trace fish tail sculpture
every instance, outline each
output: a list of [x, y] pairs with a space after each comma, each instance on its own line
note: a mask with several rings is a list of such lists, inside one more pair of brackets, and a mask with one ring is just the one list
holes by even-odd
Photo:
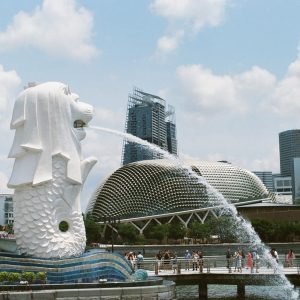
[[14, 204], [14, 229], [17, 246], [20, 253], [35, 257], [46, 258], [65, 258], [79, 256], [84, 252], [86, 243], [85, 229], [80, 204], [80, 194], [82, 186], [89, 172], [97, 160], [93, 158], [81, 159], [81, 146], [80, 142], [85, 136], [84, 126], [93, 118], [93, 107], [80, 101], [78, 95], [71, 93], [67, 85], [56, 82], [49, 82], [27, 88], [20, 94], [15, 102], [11, 124], [11, 129], [15, 129], [15, 137], [8, 157], [15, 159], [13, 168], [8, 187], [15, 189], [13, 200]]

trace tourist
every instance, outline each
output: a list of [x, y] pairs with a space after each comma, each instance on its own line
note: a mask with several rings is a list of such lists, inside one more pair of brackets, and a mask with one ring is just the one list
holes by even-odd
[[289, 251], [287, 251], [285, 255], [285, 258], [284, 267], [290, 267], [289, 258]]
[[237, 250], [236, 252], [235, 250], [233, 257], [235, 268], [234, 267], [234, 272], [236, 272], [236, 271], [238, 267], [237, 267], [239, 259], [240, 259], [239, 254], [239, 250]]
[[272, 248], [270, 252], [271, 255], [274, 260], [278, 263], [279, 262], [279, 258], [278, 253], [275, 248]]
[[155, 257], [158, 269], [158, 272], [160, 272], [161, 266], [162, 254], [160, 250], [156, 255]]
[[232, 267], [231, 266], [231, 264], [232, 254], [230, 248], [228, 248], [226, 252], [227, 267], [228, 268]]
[[255, 267], [256, 269], [257, 267], [256, 265], [257, 261], [257, 251], [255, 250], [253, 250], [251, 254], [252, 258], [252, 266], [251, 273], [253, 273]]
[[199, 256], [198, 260], [199, 270], [202, 274], [203, 271], [203, 266], [204, 262], [203, 259], [203, 255], [202, 251], [198, 251], [198, 256]]
[[246, 257], [244, 249], [242, 249], [241, 254], [242, 257], [241, 262], [241, 267], [244, 268], [245, 266], [245, 257]]
[[186, 250], [184, 257], [185, 261], [185, 270], [188, 270], [189, 271], [191, 256], [190, 252], [188, 251], [190, 250]]
[[130, 262], [133, 268], [134, 270], [136, 266], [136, 258], [134, 254], [134, 252], [129, 252], [127, 256], [128, 261]]
[[177, 258], [176, 252], [171, 258], [171, 264], [173, 272], [174, 274], [176, 270], [177, 271], [178, 271], [178, 267]]
[[141, 252], [138, 252], [138, 254], [136, 258], [137, 262], [137, 267], [138, 269], [142, 268], [142, 263], [144, 259], [143, 254], [142, 256]]
[[259, 270], [258, 272], [260, 265], [260, 257], [258, 253], [256, 251], [256, 259], [255, 263], [256, 273], [259, 273]]
[[287, 256], [289, 257], [287, 257], [288, 261], [288, 265], [289, 267], [293, 267], [293, 262], [295, 258], [295, 254], [293, 250], [291, 249], [290, 249]]
[[192, 257], [192, 265], [193, 271], [196, 270], [197, 272], [198, 266], [199, 256], [197, 252], [193, 252]]
[[137, 267], [137, 256], [135, 252], [133, 252], [132, 255], [132, 264], [134, 269], [138, 268]]
[[249, 267], [250, 271], [251, 271], [253, 267], [253, 261], [251, 252], [249, 251], [247, 255], [247, 270]]
[[170, 252], [169, 250], [165, 250], [164, 254], [163, 255], [163, 262], [165, 270], [169, 270], [171, 269], [170, 266], [170, 261], [171, 257]]
[[240, 251], [237, 251], [236, 264], [237, 272], [241, 272], [242, 274], [242, 255]]

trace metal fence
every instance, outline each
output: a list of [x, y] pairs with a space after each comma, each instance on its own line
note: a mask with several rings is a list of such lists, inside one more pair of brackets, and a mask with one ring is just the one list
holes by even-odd
[[[160, 272], [167, 271], [179, 274], [183, 271], [195, 271], [209, 273], [217, 270], [230, 273], [236, 271], [238, 267], [234, 258], [227, 259], [223, 256], [211, 256], [195, 261], [194, 262], [192, 258], [188, 260], [182, 257], [178, 257], [175, 259], [162, 260], [158, 260], [146, 258], [141, 262], [137, 262], [132, 265], [136, 269], [140, 268], [145, 270], [152, 271], [156, 274]], [[247, 258], [241, 260], [241, 267], [244, 268], [251, 269], [248, 271], [254, 272], [258, 272], [258, 270], [262, 268], [269, 269], [276, 268], [277, 264], [271, 263], [269, 259], [262, 257], [255, 261], [251, 267], [247, 265]], [[288, 270], [294, 268], [297, 273], [300, 274], [300, 259], [294, 259], [292, 265], [288, 266], [283, 257], [279, 259], [278, 265]]]

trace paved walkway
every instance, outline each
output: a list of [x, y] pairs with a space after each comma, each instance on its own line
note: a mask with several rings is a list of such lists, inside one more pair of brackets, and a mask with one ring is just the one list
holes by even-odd
[[[251, 273], [250, 269], [243, 268], [242, 273], [236, 272], [234, 272], [234, 268], [231, 269], [231, 273], [229, 272], [228, 268], [224, 267], [211, 267], [209, 273], [206, 268], [203, 269], [203, 273], [222, 274], [253, 274], [251, 275], [256, 274], [256, 270], [253, 270], [253, 273]], [[276, 273], [281, 273], [282, 270], [284, 272], [283, 273], [287, 275], [292, 274], [299, 274], [298, 272], [298, 268], [296, 267], [283, 268], [279, 266], [279, 271]], [[274, 269], [269, 268], [265, 267], [261, 267], [257, 270], [259, 274], [274, 274]], [[177, 275], [178, 273], [177, 271], [169, 270], [160, 270], [157, 276], [168, 275], [173, 275], [171, 274]], [[182, 274], [199, 274], [199, 268], [197, 271], [181, 269], [180, 272]], [[156, 276], [154, 270], [152, 271], [148, 271], [148, 275], [151, 276]]]

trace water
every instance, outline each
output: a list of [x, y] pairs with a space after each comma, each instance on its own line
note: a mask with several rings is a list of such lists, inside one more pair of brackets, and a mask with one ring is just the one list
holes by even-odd
[[[286, 293], [281, 287], [275, 286], [245, 286], [245, 300], [275, 300], [292, 299], [288, 298]], [[236, 286], [224, 285], [208, 285], [208, 299], [213, 300], [237, 300], [237, 290]], [[184, 299], [194, 300], [198, 299], [198, 287], [192, 285], [190, 286], [177, 286], [176, 291], [178, 300], [186, 300]], [[297, 292], [299, 294], [299, 288]]]
[[293, 289], [293, 285], [288, 281], [283, 272], [282, 267], [278, 267], [275, 261], [269, 253], [269, 249], [261, 240], [250, 223], [238, 215], [236, 207], [228, 202], [221, 193], [220, 193], [213, 187], [201, 176], [194, 172], [190, 166], [184, 165], [182, 161], [177, 157], [164, 150], [157, 146], [137, 137], [130, 134], [102, 127], [94, 126], [89, 126], [89, 128], [113, 134], [122, 137], [131, 142], [136, 143], [149, 150], [159, 154], [165, 158], [173, 161], [175, 165], [186, 172], [188, 176], [196, 178], [200, 184], [205, 186], [210, 199], [208, 205], [216, 206], [215, 200], [217, 199], [220, 206], [219, 209], [226, 210], [226, 213], [231, 215], [234, 221], [237, 235], [240, 239], [240, 242], [246, 242], [250, 244], [253, 249], [257, 249], [261, 255], [268, 259], [268, 262], [273, 268], [278, 270], [279, 278], [277, 284], [281, 286], [280, 290], [284, 292], [286, 298], [275, 298], [278, 299], [299, 299], [299, 292]]

